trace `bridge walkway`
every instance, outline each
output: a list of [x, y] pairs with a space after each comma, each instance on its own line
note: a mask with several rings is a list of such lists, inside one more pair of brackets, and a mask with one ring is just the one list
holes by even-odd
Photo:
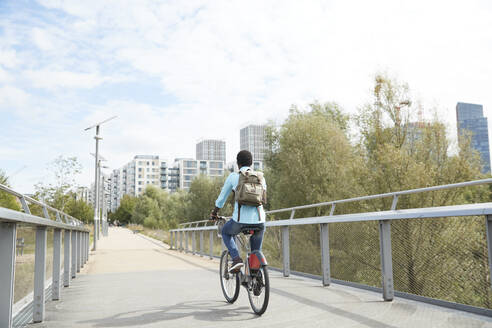
[[296, 276], [285, 278], [276, 272], [271, 272], [271, 295], [268, 310], [261, 318], [252, 313], [245, 290], [241, 288], [241, 295], [234, 305], [226, 303], [222, 295], [218, 274], [218, 261], [168, 250], [167, 246], [122, 228], [110, 228], [108, 237], [99, 239], [98, 248], [70, 287], [64, 290], [61, 301], [48, 303], [46, 309], [46, 319], [43, 323], [29, 325], [33, 327], [244, 327], [364, 327], [380, 328], [407, 327], [492, 327], [492, 318], [455, 311], [408, 300], [396, 299], [392, 302], [383, 302], [379, 293], [337, 285], [322, 287], [318, 281]]

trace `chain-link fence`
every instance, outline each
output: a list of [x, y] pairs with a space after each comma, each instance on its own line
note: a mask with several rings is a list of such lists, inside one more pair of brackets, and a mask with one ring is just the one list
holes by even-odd
[[370, 286], [381, 287], [381, 266], [379, 239], [378, 223], [373, 220], [368, 222], [334, 223], [329, 225], [330, 258], [331, 276], [336, 279], [368, 285]]
[[483, 217], [456, 217], [419, 220], [404, 220], [392, 222], [392, 237], [393, 267], [395, 290], [412, 294], [469, 305], [487, 308], [492, 308], [489, 265], [488, 260], [485, 225]]

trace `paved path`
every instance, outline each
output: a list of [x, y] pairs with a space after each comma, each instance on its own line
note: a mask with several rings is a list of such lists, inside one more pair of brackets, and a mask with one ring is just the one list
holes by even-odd
[[48, 302], [45, 322], [30, 327], [237, 327], [370, 327], [374, 328], [415, 327], [492, 327], [492, 319], [399, 299], [392, 302], [382, 302], [380, 294], [337, 285], [322, 287], [318, 281], [297, 277], [284, 278], [276, 272], [271, 272], [271, 292], [269, 308], [261, 318], [252, 313], [245, 290], [241, 287], [241, 295], [234, 305], [226, 303], [222, 295], [218, 274], [218, 261], [171, 251], [125, 229], [112, 227], [107, 238], [101, 238], [98, 248], [69, 289], [63, 289], [61, 302]]

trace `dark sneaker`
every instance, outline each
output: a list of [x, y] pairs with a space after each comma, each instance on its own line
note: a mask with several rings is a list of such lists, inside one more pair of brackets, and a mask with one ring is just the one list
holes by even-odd
[[234, 258], [230, 268], [229, 271], [231, 273], [238, 273], [240, 270], [244, 265], [243, 261], [239, 256], [235, 258]]

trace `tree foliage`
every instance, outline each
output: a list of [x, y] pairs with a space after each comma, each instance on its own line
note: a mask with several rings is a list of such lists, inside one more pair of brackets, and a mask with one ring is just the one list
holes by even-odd
[[352, 188], [355, 184], [356, 175], [354, 171], [358, 169], [359, 162], [347, 136], [348, 116], [344, 114], [338, 105], [334, 103], [320, 104], [316, 103], [310, 106], [310, 111], [303, 111], [296, 108], [292, 108], [289, 116], [279, 130], [270, 129], [268, 138], [270, 145], [270, 151], [267, 155], [266, 166], [266, 178], [268, 182], [268, 194], [270, 201], [270, 208], [278, 208], [324, 201], [324, 200], [348, 197], [357, 191]]
[[78, 219], [87, 224], [92, 224], [94, 219], [94, 210], [92, 206], [83, 200], [79, 199], [76, 199], [75, 195], [72, 194], [65, 206], [65, 212], [73, 217]]
[[[19, 211], [21, 209], [20, 204], [16, 197], [3, 191], [0, 191], [0, 207], [2, 207]], [[0, 184], [2, 184], [6, 186], [9, 186], [8, 178], [5, 173], [5, 172], [0, 169]]]
[[120, 205], [115, 212], [110, 215], [109, 219], [112, 220], [117, 220], [121, 223], [123, 224], [127, 224], [132, 222], [132, 214], [136, 205], [137, 198], [136, 200], [136, 198], [129, 195], [123, 195], [123, 196], [120, 202]]
[[75, 181], [77, 175], [81, 173], [81, 166], [76, 157], [65, 157], [61, 156], [58, 157], [48, 164], [48, 169], [53, 175], [55, 182], [47, 184], [40, 182], [35, 185], [35, 197], [39, 199], [53, 207], [65, 212], [65, 207], [75, 193], [77, 185]]

